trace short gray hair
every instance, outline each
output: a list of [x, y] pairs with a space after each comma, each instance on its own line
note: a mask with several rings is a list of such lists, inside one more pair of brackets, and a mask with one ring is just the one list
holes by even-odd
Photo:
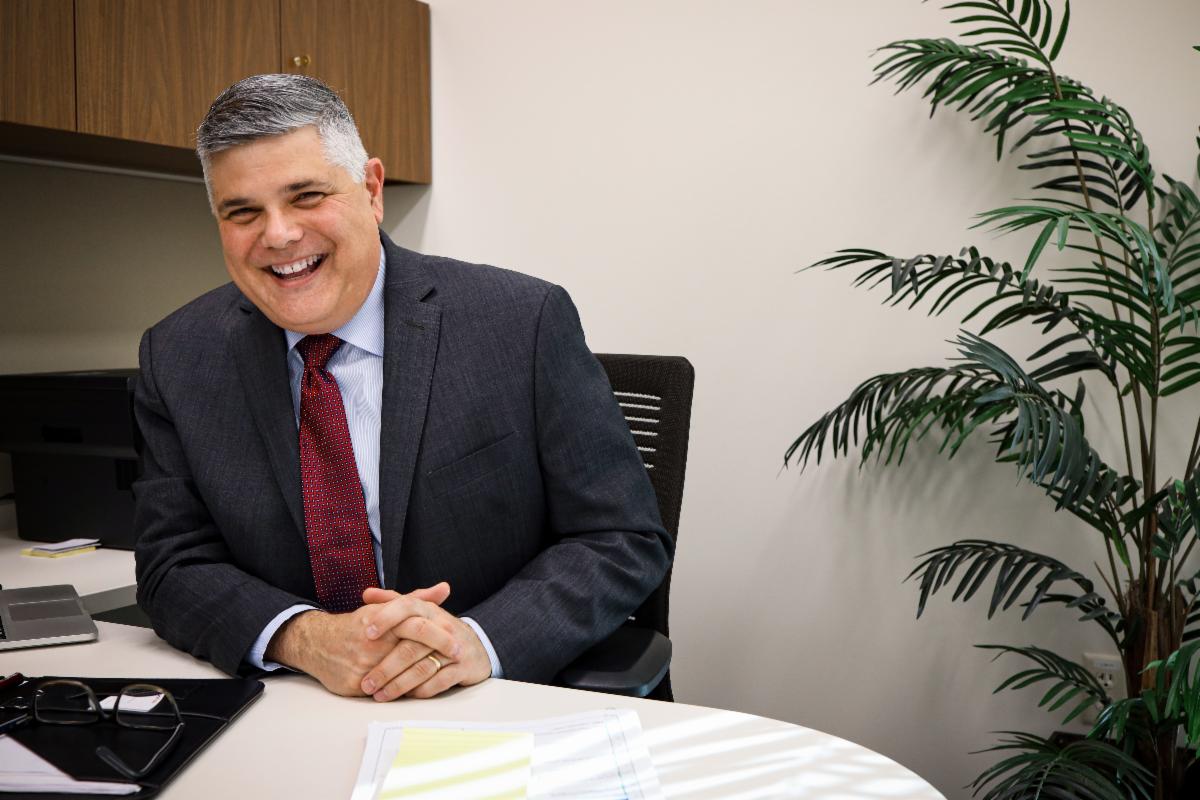
[[198, 128], [196, 151], [201, 163], [211, 206], [212, 194], [209, 172], [211, 156], [226, 149], [267, 137], [285, 134], [309, 125], [315, 126], [327, 161], [344, 169], [356, 183], [363, 183], [368, 158], [351, 113], [338, 95], [322, 82], [307, 76], [292, 74], [262, 74], [246, 78], [228, 87], [216, 98]]

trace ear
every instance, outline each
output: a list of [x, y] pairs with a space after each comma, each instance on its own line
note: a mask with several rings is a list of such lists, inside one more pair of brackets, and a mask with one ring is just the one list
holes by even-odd
[[383, 196], [382, 192], [384, 181], [384, 166], [379, 158], [371, 158], [366, 162], [365, 169], [364, 185], [368, 193], [377, 224], [383, 223]]

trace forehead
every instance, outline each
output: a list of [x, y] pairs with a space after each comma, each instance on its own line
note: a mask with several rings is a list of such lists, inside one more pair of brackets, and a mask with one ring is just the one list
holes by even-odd
[[219, 204], [232, 198], [253, 198], [284, 193], [298, 184], [309, 182], [338, 182], [349, 177], [344, 170], [329, 163], [315, 127], [308, 126], [285, 134], [262, 138], [221, 151], [210, 156], [208, 172], [214, 203]]

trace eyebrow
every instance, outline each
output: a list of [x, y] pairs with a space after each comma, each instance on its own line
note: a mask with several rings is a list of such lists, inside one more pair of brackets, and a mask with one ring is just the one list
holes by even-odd
[[[314, 179], [308, 179], [294, 182], [283, 187], [282, 194], [292, 194], [306, 189], [317, 188], [327, 190], [332, 186], [327, 182]], [[254, 204], [251, 199], [243, 197], [237, 197], [224, 200], [216, 207], [219, 212], [223, 212], [229, 209]]]

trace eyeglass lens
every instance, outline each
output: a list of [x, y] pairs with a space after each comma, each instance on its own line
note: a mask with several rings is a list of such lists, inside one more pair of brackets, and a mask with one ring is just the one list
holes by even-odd
[[170, 730], [181, 722], [180, 714], [172, 696], [158, 687], [145, 684], [133, 684], [123, 688], [114, 704], [114, 712], [117, 723], [125, 727], [152, 730]]
[[95, 696], [85, 685], [72, 681], [56, 681], [45, 683], [39, 687], [35, 700], [36, 718], [43, 722], [55, 724], [85, 724], [97, 721], [101, 715]]

